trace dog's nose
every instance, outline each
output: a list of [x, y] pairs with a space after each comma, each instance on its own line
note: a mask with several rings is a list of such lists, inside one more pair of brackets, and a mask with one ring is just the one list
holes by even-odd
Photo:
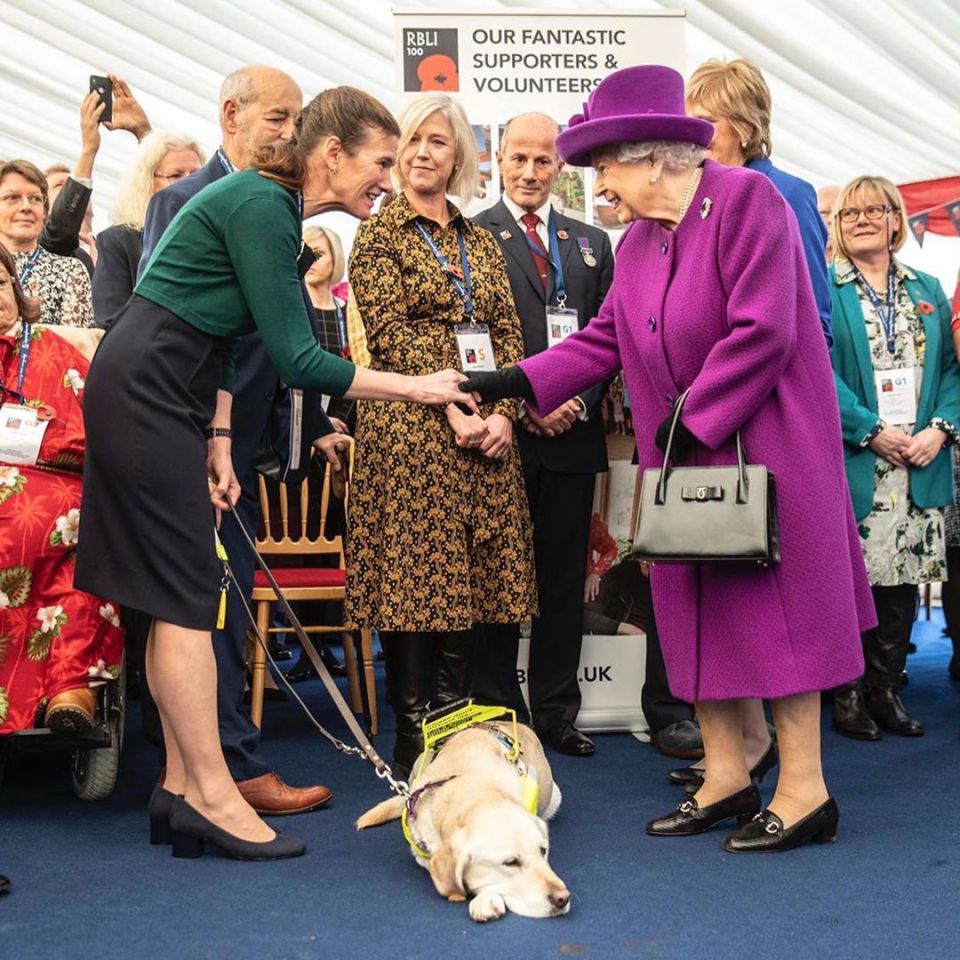
[[569, 903], [571, 895], [569, 891], [564, 888], [562, 891], [554, 892], [549, 895], [549, 899], [551, 903], [555, 908], [560, 909], [564, 908]]

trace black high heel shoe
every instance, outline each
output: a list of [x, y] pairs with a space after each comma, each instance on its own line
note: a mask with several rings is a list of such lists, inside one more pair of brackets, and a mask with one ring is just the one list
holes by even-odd
[[198, 858], [203, 852], [204, 842], [211, 842], [231, 857], [241, 860], [273, 860], [297, 857], [306, 853], [306, 846], [302, 841], [278, 833], [273, 840], [266, 842], [245, 841], [227, 832], [207, 819], [181, 797], [177, 796], [172, 803], [169, 820], [173, 858]]
[[769, 810], [760, 813], [751, 821], [729, 836], [723, 844], [728, 852], [778, 852], [792, 849], [806, 842], [823, 843], [834, 843], [838, 837], [839, 810], [834, 798], [830, 797], [826, 802], [791, 827], [785, 829], [780, 818]]
[[[764, 754], [750, 770], [749, 775], [754, 782], [761, 783], [772, 768], [778, 763], [779, 755], [775, 739], [771, 740], [770, 744]], [[698, 772], [695, 768], [684, 768], [695, 776], [689, 777], [682, 784], [684, 791], [689, 795], [693, 795], [699, 790], [703, 783], [702, 771]], [[680, 782], [668, 774], [668, 778], [676, 783]], [[681, 772], [671, 770], [671, 774]]]
[[167, 845], [171, 843], [170, 834], [169, 817], [172, 804], [177, 795], [165, 789], [159, 782], [153, 789], [148, 804], [148, 811], [150, 823], [150, 845]]
[[756, 784], [752, 783], [747, 787], [702, 809], [694, 798], [682, 802], [674, 813], [649, 822], [646, 827], [646, 832], [653, 836], [688, 836], [700, 834], [725, 821], [736, 818], [739, 826], [745, 824], [761, 810], [761, 798]]

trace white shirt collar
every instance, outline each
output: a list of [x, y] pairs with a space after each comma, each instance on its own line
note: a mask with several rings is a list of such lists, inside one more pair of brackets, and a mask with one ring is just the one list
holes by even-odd
[[[502, 198], [505, 205], [517, 223], [522, 226], [522, 217], [528, 212], [517, 204], [504, 192]], [[540, 219], [543, 226], [548, 224], [551, 211], [551, 203], [549, 198], [543, 205], [534, 211]]]

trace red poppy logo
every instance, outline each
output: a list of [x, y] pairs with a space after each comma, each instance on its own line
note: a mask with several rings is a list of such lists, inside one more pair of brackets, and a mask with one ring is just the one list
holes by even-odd
[[932, 304], [924, 300], [919, 300], [918, 306], [921, 312], [926, 315], [930, 315], [934, 312], [934, 308]]
[[451, 57], [441, 54], [434, 54], [424, 58], [416, 71], [421, 84], [420, 91], [439, 91], [454, 92], [459, 90], [459, 80], [456, 63]]

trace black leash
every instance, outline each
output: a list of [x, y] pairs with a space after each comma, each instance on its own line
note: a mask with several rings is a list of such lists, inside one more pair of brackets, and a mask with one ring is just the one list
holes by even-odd
[[275, 672], [315, 727], [335, 748], [341, 752], [369, 760], [379, 778], [385, 780], [393, 791], [404, 796], [409, 796], [409, 788], [405, 781], [395, 779], [389, 766], [378, 753], [358, 722], [308, 635], [289, 604], [276, 580], [235, 511], [230, 511], [274, 593], [279, 604], [302, 646], [304, 652], [314, 667], [337, 708], [360, 747], [351, 747], [328, 732], [317, 720], [274, 661], [265, 638], [261, 633], [247, 599], [240, 588], [228, 560], [224, 562], [228, 574], [236, 587], [255, 635]]

